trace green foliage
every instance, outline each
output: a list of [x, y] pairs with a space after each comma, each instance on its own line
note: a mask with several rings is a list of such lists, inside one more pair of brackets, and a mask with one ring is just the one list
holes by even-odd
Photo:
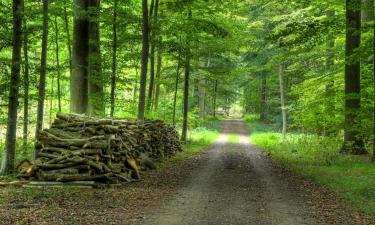
[[258, 122], [260, 119], [259, 115], [257, 114], [247, 114], [243, 116], [243, 120], [248, 123]]
[[284, 165], [291, 170], [328, 187], [340, 193], [353, 203], [354, 206], [363, 211], [370, 214], [375, 215], [375, 164], [370, 161], [368, 157], [350, 156], [345, 156], [338, 153], [342, 143], [341, 138], [331, 137], [323, 137], [315, 135], [297, 134], [288, 134], [285, 141], [280, 133], [272, 131], [266, 126], [258, 124], [250, 124], [249, 126], [252, 131], [251, 141]]

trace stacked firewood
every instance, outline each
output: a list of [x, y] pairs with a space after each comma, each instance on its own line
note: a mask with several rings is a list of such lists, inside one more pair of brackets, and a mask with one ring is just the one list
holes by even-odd
[[139, 167], [146, 167], [154, 168], [153, 162], [173, 155], [182, 149], [179, 141], [178, 134], [173, 127], [157, 120], [147, 120], [142, 123], [132, 120], [106, 119], [100, 119], [74, 114], [64, 114], [58, 113], [56, 119], [50, 129], [46, 129], [40, 132], [37, 138], [36, 151], [36, 160], [31, 163], [26, 163], [20, 166], [20, 172], [33, 179], [45, 181], [58, 181], [62, 182], [73, 181], [98, 181], [109, 182], [128, 181], [139, 178]]

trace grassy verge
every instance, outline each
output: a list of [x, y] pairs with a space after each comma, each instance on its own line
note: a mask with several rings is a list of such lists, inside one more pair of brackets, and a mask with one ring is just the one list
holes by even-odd
[[249, 127], [252, 132], [251, 141], [284, 165], [285, 167], [306, 177], [313, 181], [324, 185], [341, 194], [353, 204], [353, 206], [370, 215], [375, 215], [375, 163], [371, 162], [368, 156], [344, 156], [338, 153], [342, 142], [340, 138], [319, 137], [315, 135], [297, 134], [288, 134], [284, 141], [281, 134], [261, 124], [252, 122], [254, 123], [249, 123]]
[[228, 134], [227, 140], [232, 143], [235, 143], [239, 142], [240, 138], [238, 135], [230, 134], [229, 136]]
[[180, 152], [179, 152], [170, 160], [173, 161], [179, 161], [188, 159], [190, 157], [195, 154], [199, 153], [204, 150], [218, 139], [219, 135], [219, 120], [209, 120], [204, 123], [202, 127], [199, 127], [189, 130], [187, 138], [187, 142], [183, 146], [184, 151]]

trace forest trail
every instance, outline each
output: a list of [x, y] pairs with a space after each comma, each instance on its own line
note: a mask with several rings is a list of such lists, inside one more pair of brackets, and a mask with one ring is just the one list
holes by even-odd
[[[229, 225], [243, 225], [247, 224], [268, 225], [285, 225], [322, 224], [314, 219], [313, 212], [305, 204], [304, 194], [288, 183], [288, 177], [284, 176], [280, 169], [272, 165], [271, 161], [252, 145], [249, 142], [248, 133], [245, 123], [239, 120], [226, 120], [221, 123], [222, 133], [219, 140], [210, 148], [201, 160], [206, 160], [201, 166], [193, 170], [185, 185], [178, 190], [174, 197], [159, 208], [153, 210], [142, 224], [151, 225]], [[228, 134], [235, 134], [240, 136], [239, 142], [233, 143], [227, 140]]]

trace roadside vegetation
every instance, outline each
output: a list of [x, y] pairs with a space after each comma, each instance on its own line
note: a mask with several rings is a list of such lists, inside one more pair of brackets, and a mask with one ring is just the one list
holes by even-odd
[[342, 144], [342, 139], [340, 138], [298, 133], [288, 133], [284, 139], [281, 133], [275, 127], [259, 123], [253, 120], [247, 124], [251, 132], [251, 142], [256, 145], [265, 152], [288, 169], [307, 178], [317, 183], [325, 186], [344, 196], [354, 207], [362, 211], [371, 215], [375, 215], [375, 165], [368, 156], [342, 155], [339, 150]]

